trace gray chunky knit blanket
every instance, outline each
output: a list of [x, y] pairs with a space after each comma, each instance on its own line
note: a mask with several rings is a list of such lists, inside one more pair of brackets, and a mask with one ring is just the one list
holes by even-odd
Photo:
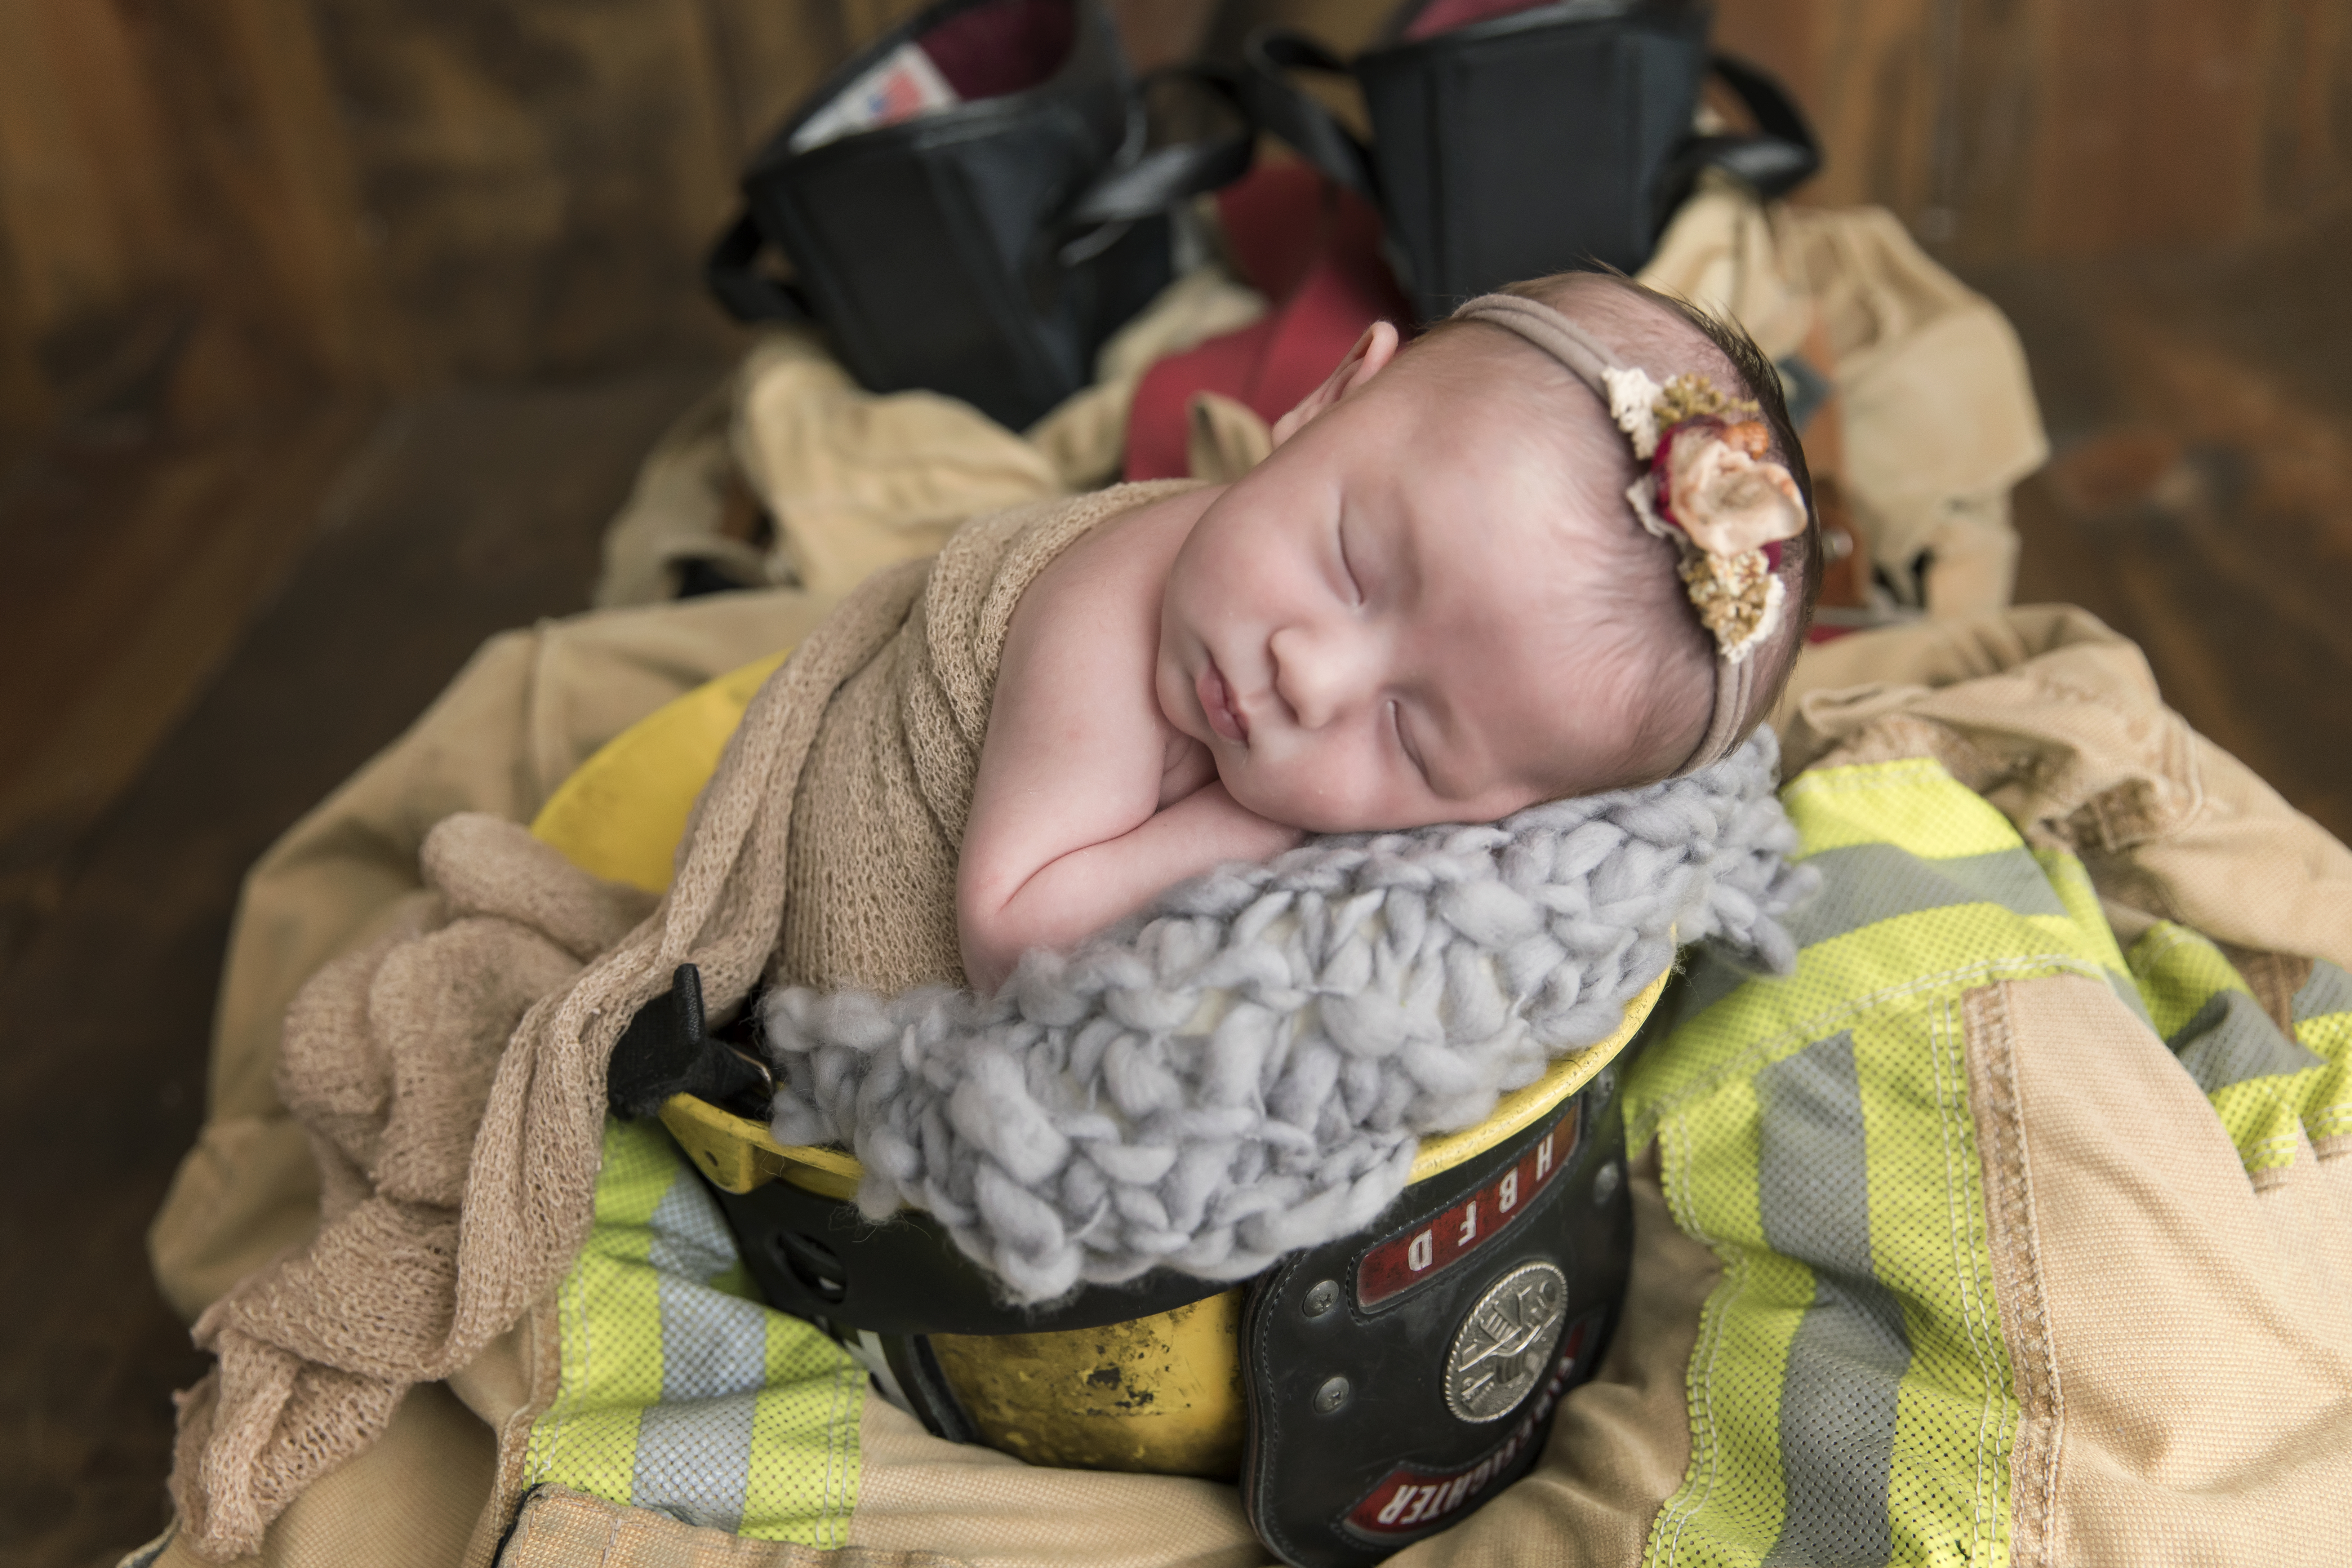
[[780, 988], [763, 1003], [764, 1037], [779, 1072], [773, 1130], [782, 1142], [845, 1144], [866, 1167], [857, 1205], [877, 1222], [908, 1204], [929, 1212], [1021, 1302], [1050, 1300], [1082, 1281], [1118, 1283], [1160, 1265], [1210, 1279], [1239, 1279], [1370, 1223], [1403, 1188], [1421, 1136], [1475, 1125], [1504, 1094], [1618, 1029], [1624, 1006], [1672, 964], [1678, 942], [1707, 941], [1760, 969], [1787, 973], [1795, 952], [1777, 919], [1814, 879], [1784, 860], [1797, 838], [1775, 795], [1778, 745], [1762, 728], [1733, 755], [1696, 773], [1640, 789], [1543, 805], [1494, 825], [1318, 837], [1266, 865], [1233, 864], [1171, 890], [1151, 910], [1067, 955], [1033, 952], [992, 999], [931, 986], [890, 997]]

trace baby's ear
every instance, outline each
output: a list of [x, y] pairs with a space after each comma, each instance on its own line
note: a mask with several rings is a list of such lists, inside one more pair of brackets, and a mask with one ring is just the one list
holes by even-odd
[[1397, 328], [1387, 321], [1379, 321], [1370, 325], [1328, 379], [1276, 422], [1272, 433], [1273, 445], [1278, 447], [1315, 417], [1370, 380], [1394, 358], [1401, 342]]

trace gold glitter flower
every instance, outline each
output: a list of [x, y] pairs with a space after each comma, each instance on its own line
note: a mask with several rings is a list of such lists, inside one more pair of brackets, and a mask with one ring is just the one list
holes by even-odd
[[1677, 569], [1703, 624], [1715, 637], [1726, 659], [1735, 663], [1744, 658], [1773, 626], [1783, 592], [1763, 550], [1752, 550], [1731, 555], [1696, 553], [1685, 557]]
[[1753, 400], [1731, 398], [1716, 387], [1709, 377], [1696, 373], [1685, 373], [1670, 378], [1660, 392], [1653, 411], [1662, 430], [1689, 418], [1759, 413], [1759, 405]]

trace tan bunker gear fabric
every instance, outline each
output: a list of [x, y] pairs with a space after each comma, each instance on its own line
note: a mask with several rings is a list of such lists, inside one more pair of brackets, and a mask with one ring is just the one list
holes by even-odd
[[[1923, 1060], [1942, 1050], [1953, 1193], [1978, 1194], [1968, 1233], [1989, 1282], [1954, 1343], [1975, 1343], [1994, 1397], [1982, 1452], [1964, 1461], [1906, 1449], [1903, 1395], [1889, 1405], [1895, 1472], [1977, 1474], [1982, 1492], [1886, 1518], [1877, 1561], [1954, 1561], [2000, 1543], [2015, 1563], [2322, 1560], [2331, 1500], [2352, 1494], [2352, 1182], [2334, 1110], [2352, 1003], [2329, 988], [2352, 961], [2352, 856], [2162, 707], [2137, 650], [2076, 611], [2027, 610], [1856, 637], [1808, 652], [1784, 716], [1790, 758], [1864, 805], [1896, 799], [1875, 777], [1993, 805], [1970, 832], [2012, 832], [2018, 847], [1926, 861], [2089, 954], [2049, 973], [1960, 977], [1947, 1020], [1916, 1037]], [[1583, 1563], [1826, 1558], [1799, 1552], [1873, 1495], [1866, 1480], [1823, 1496], [1790, 1490], [1811, 1463], [1789, 1403], [1754, 1405], [1709, 1376], [1777, 1298], [1751, 1288], [1776, 1268], [1834, 1280], [1836, 1258], [1766, 1227], [1757, 1247], [1706, 1226], [1723, 1195], [1656, 1163], [1634, 1180], [1639, 1242], [1627, 1319], [1597, 1379], [1567, 1399], [1538, 1471], [1463, 1524], [1408, 1552], [1402, 1562]], [[599, 725], [549, 723], [536, 752], [520, 715], [583, 712], [572, 682], [636, 659], [642, 707], [795, 637], [789, 595], [566, 622], [491, 647], [415, 730], [256, 868], [225, 989], [216, 1084], [267, 1088], [273, 1018], [305, 971], [387, 927], [415, 873], [392, 852], [399, 830], [462, 805], [527, 816]], [[1257, 1562], [1218, 1487], [1150, 1499], [1119, 1478], [1041, 1470], [933, 1440], [873, 1397], [860, 1420], [860, 1489], [837, 1563], [852, 1568], [905, 1551], [985, 1563], [1075, 1562], [1109, 1509], [1128, 1546], [1087, 1561]], [[159, 1273], [186, 1306], [300, 1226], [314, 1181], [297, 1160], [239, 1158], [272, 1138], [267, 1099], [252, 1095], [213, 1121], [155, 1231]], [[819, 1552], [701, 1531], [577, 1493], [531, 1496], [508, 1550], [509, 1562], [802, 1563]], [[339, 1530], [352, 1563], [374, 1512], [333, 1499], [399, 1493], [391, 1439], [299, 1500], [268, 1534], [265, 1561], [303, 1563]], [[1738, 1097], [1704, 1030], [1769, 993], [1748, 981], [1651, 1046], [1637, 1072], [1676, 1064]], [[1879, 918], [1809, 942], [1807, 955], [1904, 966], [1903, 921]], [[1936, 1338], [1920, 1295], [1895, 1290], [1915, 1380]], [[488, 1441], [478, 1439], [435, 1496], [488, 1495]], [[1825, 1057], [1794, 1037], [1768, 1082], [1804, 1088]], [[1640, 1100], [1663, 1133], [1694, 1090], [1664, 1079]], [[1837, 1325], [1830, 1288], [1780, 1333]], [[654, 628], [695, 626], [700, 668]], [[1922, 1516], [1958, 1521], [1948, 1538], [1900, 1532]], [[404, 1561], [446, 1560], [421, 1525]], [[419, 1392], [394, 1420], [395, 1436], [420, 1431]], [[1847, 994], [1843, 1005], [1887, 1020], [1885, 998]], [[1857, 1266], [1884, 1270], [1898, 1252], [1873, 1247]], [[1949, 833], [1945, 810], [1901, 831]], [[506, 1521], [471, 1532], [478, 1561]]]
[[2011, 1563], [2331, 1562], [2338, 1553], [2326, 1524], [2352, 1493], [2352, 854], [2164, 707], [2139, 651], [2079, 611], [2032, 609], [1892, 638], [1836, 643], [1810, 658], [1788, 703], [1790, 752], [1822, 771], [1928, 759], [2001, 811], [2047, 868], [2079, 864], [2100, 898], [2135, 984], [2063, 973], [1987, 977], [1965, 990], [1946, 1046], [1964, 1060], [1984, 1188], [1982, 1221], [2014, 1405], [2007, 1495]]
[[231, 936], [215, 1023], [206, 1121], [150, 1233], [151, 1256], [165, 1299], [191, 1321], [234, 1283], [315, 1227], [318, 1178], [309, 1148], [274, 1089], [281, 1023], [293, 995], [321, 966], [390, 930], [406, 900], [423, 889], [418, 856], [427, 831], [447, 815], [472, 810], [527, 822], [562, 782], [613, 737], [677, 694], [807, 636], [831, 603], [790, 591], [711, 596], [684, 604], [589, 614], [491, 638], [410, 729], [282, 837], [247, 873]]
[[[737, 583], [790, 584], [837, 596], [881, 568], [936, 552], [960, 521], [979, 512], [1099, 487], [1118, 476], [1135, 388], [1153, 362], [1255, 321], [1265, 310], [1265, 299], [1206, 263], [1178, 279], [1098, 351], [1095, 379], [1022, 434], [1010, 431], [958, 399], [922, 390], [877, 395], [861, 389], [810, 330], [774, 329], [765, 333], [729, 378], [678, 418], [645, 460], [631, 498], [607, 530], [594, 602], [601, 606], [654, 603], [675, 595], [682, 562], [709, 561]], [[772, 525], [773, 538], [761, 545], [728, 533], [728, 500], [736, 478]]]
[[1978, 616], [2007, 606], [2012, 595], [2018, 542], [2010, 520], [2010, 490], [2047, 459], [2048, 446], [2021, 342], [2002, 313], [1923, 251], [1895, 216], [1880, 207], [1834, 209], [1757, 202], [1722, 176], [1709, 176], [1672, 221], [1640, 278], [1741, 323], [1776, 363], [1799, 357], [1829, 379], [1840, 437], [1826, 445], [1810, 424], [1804, 437], [1815, 476], [1835, 475], [1871, 565], [1898, 600], [1940, 617]]

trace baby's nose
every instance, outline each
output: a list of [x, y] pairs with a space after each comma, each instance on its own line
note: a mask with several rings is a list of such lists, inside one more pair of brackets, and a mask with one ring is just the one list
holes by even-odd
[[1320, 730], [1342, 717], [1360, 700], [1369, 677], [1360, 637], [1350, 637], [1337, 628], [1294, 626], [1278, 630], [1269, 641], [1276, 689], [1301, 729]]

